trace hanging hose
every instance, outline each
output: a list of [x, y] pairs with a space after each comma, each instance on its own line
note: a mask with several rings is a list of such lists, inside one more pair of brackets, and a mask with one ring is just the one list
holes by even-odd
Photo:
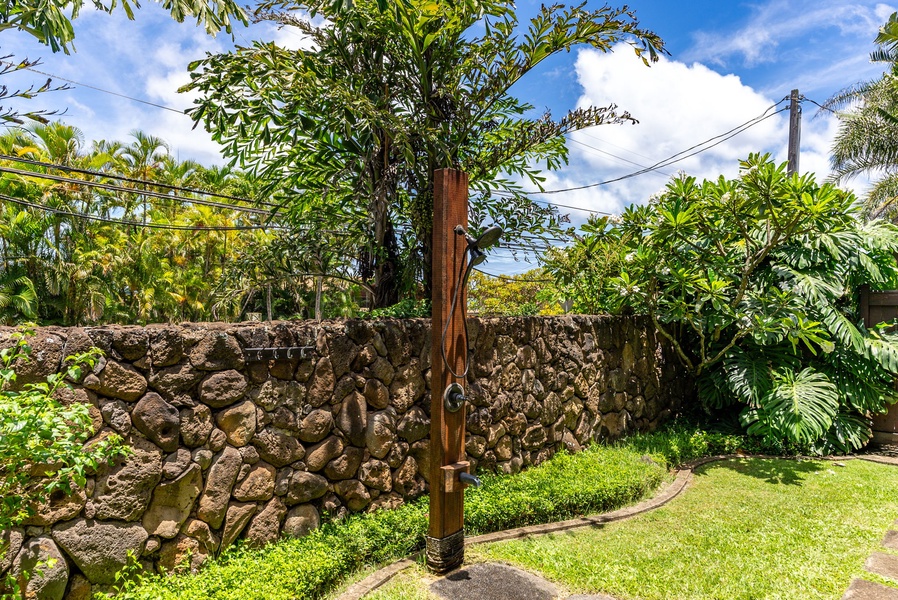
[[469, 277], [473, 267], [485, 260], [483, 249], [495, 244], [501, 236], [503, 232], [501, 227], [495, 225], [487, 229], [475, 240], [468, 235], [463, 226], [459, 225], [455, 229], [456, 234], [465, 236], [467, 243], [465, 253], [466, 261], [462, 265], [459, 272], [449, 314], [442, 333], [440, 348], [442, 359], [447, 370], [457, 379], [463, 379], [468, 375], [470, 364], [468, 357], [468, 341], [469, 337], [466, 306], [463, 314], [465, 337], [464, 360], [464, 369], [461, 374], [457, 373], [450, 364], [446, 355], [445, 344], [449, 325], [455, 314], [460, 291], [466, 288]]
[[[447, 370], [457, 379], [463, 379], [467, 376], [470, 366], [470, 362], [468, 359], [468, 333], [467, 314], [463, 315], [465, 336], [464, 361], [464, 369], [461, 374], [457, 373], [450, 364], [446, 356], [445, 343], [449, 326], [455, 314], [460, 289], [466, 287], [470, 273], [474, 266], [473, 261], [466, 260], [459, 272], [449, 314], [442, 333], [440, 347], [442, 359]], [[469, 253], [466, 250], [465, 255]]]

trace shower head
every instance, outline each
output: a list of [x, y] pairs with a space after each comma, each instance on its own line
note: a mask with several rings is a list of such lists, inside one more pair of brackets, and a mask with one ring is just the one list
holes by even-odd
[[[479, 253], [497, 243], [503, 233], [503, 229], [499, 226], [495, 225], [487, 229], [476, 239], [470, 236], [465, 229], [460, 225], [456, 225], [455, 230], [456, 234], [465, 236], [468, 248], [475, 256]], [[477, 253], [474, 252], [476, 249]]]
[[[473, 246], [482, 251], [492, 246], [498, 242], [503, 233], [503, 229], [496, 225], [494, 225], [483, 232], [474, 242]], [[469, 247], [471, 244], [469, 240]]]
[[482, 263], [486, 260], [486, 254], [477, 247], [472, 245], [469, 249], [471, 258], [469, 263], [471, 267], [477, 266]]
[[[469, 256], [466, 267], [463, 262], [459, 272], [451, 303], [450, 314], [455, 314], [455, 310], [459, 297], [459, 290], [466, 289], [469, 276], [474, 267], [484, 262], [486, 258], [485, 249], [496, 244], [503, 233], [502, 228], [495, 225], [483, 231], [477, 239], [471, 237], [460, 223], [453, 229], [458, 236], [464, 236], [467, 244], [465, 251]], [[440, 344], [440, 350], [445, 368], [456, 378], [463, 379], [467, 376], [470, 366], [467, 355], [465, 355], [465, 367], [461, 373], [457, 373], [447, 359], [445, 345], [450, 319], [446, 319]], [[467, 319], [464, 317], [465, 339], [469, 339], [467, 331]], [[463, 307], [462, 311], [466, 313], [466, 307]]]

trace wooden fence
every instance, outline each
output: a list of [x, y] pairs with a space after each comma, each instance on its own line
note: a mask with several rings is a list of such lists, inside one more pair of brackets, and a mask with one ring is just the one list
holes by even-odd
[[[881, 322], [891, 321], [898, 318], [898, 290], [871, 292], [868, 287], [864, 285], [861, 289], [860, 302], [860, 311], [865, 327], [871, 327]], [[898, 443], [898, 404], [895, 404], [885, 415], [876, 415], [873, 420], [874, 442], [887, 443]]]

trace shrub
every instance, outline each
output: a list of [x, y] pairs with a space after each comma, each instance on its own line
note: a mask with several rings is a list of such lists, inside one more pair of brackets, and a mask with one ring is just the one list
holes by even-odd
[[17, 381], [14, 366], [18, 361], [27, 361], [30, 350], [26, 342], [31, 330], [21, 328], [14, 336], [15, 346], [0, 351], [0, 531], [19, 524], [33, 513], [54, 492], [70, 493], [73, 486], [84, 486], [88, 471], [96, 468], [99, 464], [123, 453], [121, 439], [114, 434], [86, 448], [82, 445], [94, 433], [87, 406], [78, 402], [64, 407], [55, 397], [58, 390], [67, 384], [64, 379], [80, 380], [84, 366], [92, 367], [99, 356], [99, 350], [93, 349], [86, 353], [67, 357], [65, 371], [48, 376], [45, 382], [25, 385], [21, 392], [8, 389]]
[[[678, 177], [647, 205], [628, 208], [617, 223], [607, 218], [594, 219], [572, 252], [615, 257], [593, 286], [592, 295], [608, 311], [650, 314], [660, 334], [670, 341], [682, 363], [697, 379], [699, 398], [707, 410], [736, 410], [746, 431], [764, 438], [769, 445], [794, 444], [820, 452], [847, 451], [861, 447], [870, 437], [870, 417], [898, 399], [891, 383], [898, 372], [898, 334], [866, 328], [859, 322], [856, 291], [861, 284], [887, 290], [898, 278], [894, 256], [898, 248], [898, 228], [882, 221], [864, 223], [857, 218], [856, 197], [827, 183], [818, 186], [812, 175], [786, 175], [785, 163], [776, 167], [767, 155], [753, 155], [743, 162], [738, 179], [697, 182], [693, 177]], [[562, 282], [570, 278], [562, 264], [555, 265], [555, 277]]]

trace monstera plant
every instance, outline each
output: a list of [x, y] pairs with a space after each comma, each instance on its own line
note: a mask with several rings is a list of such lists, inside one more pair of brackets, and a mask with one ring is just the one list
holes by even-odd
[[[636, 312], [650, 315], [661, 335], [669, 339], [682, 364], [696, 377], [699, 397], [706, 409], [735, 409], [747, 431], [777, 442], [791, 442], [813, 451], [848, 451], [862, 446], [870, 437], [870, 417], [898, 399], [892, 385], [898, 370], [898, 336], [881, 327], [868, 329], [859, 321], [856, 292], [862, 284], [885, 290], [893, 286], [898, 274], [894, 255], [898, 248], [898, 228], [883, 221], [864, 222], [858, 218], [856, 197], [827, 183], [819, 185], [812, 175], [787, 175], [785, 165], [775, 165], [768, 155], [752, 155], [742, 163], [738, 178], [699, 182], [687, 175], [673, 179], [662, 193], [645, 205], [628, 208], [618, 219], [595, 219], [570, 253], [616, 257], [591, 288], [610, 312]], [[557, 281], [571, 280], [556, 267]]]

